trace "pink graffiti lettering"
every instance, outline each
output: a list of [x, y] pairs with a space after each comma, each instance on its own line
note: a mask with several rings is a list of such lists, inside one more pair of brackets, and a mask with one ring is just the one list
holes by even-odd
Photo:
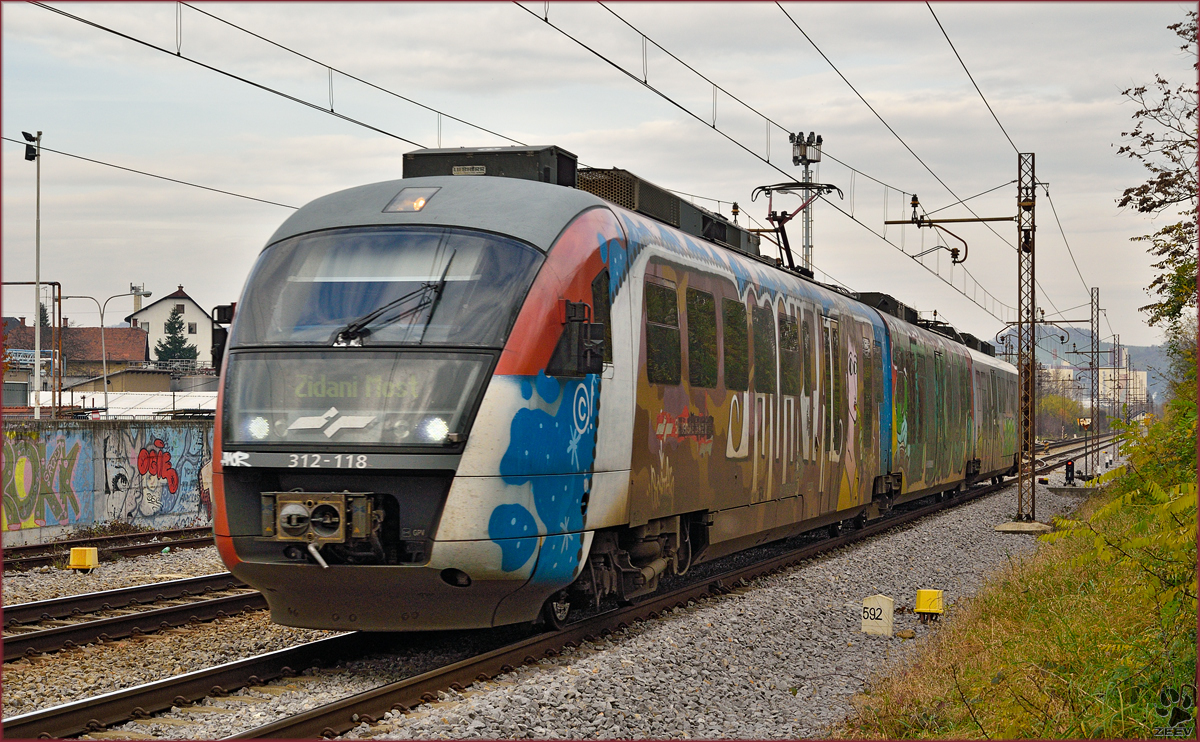
[[177, 492], [179, 484], [179, 477], [178, 473], [171, 464], [171, 454], [164, 450], [166, 444], [160, 439], [156, 439], [153, 445], [157, 448], [143, 448], [138, 455], [138, 472], [143, 475], [148, 473], [166, 480], [169, 491], [173, 494]]

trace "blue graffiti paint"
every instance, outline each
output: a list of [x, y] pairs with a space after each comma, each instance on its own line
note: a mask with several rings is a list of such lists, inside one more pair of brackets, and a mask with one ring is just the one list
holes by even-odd
[[523, 566], [534, 553], [535, 539], [528, 538], [537, 534], [537, 526], [532, 516], [526, 508], [516, 504], [500, 505], [493, 510], [489, 523], [489, 534], [499, 545], [502, 551], [502, 570], [509, 572], [516, 570]]
[[[582, 379], [559, 379], [540, 372], [536, 377], [521, 377], [519, 381], [523, 398], [534, 402], [536, 407], [518, 409], [510, 425], [510, 443], [500, 462], [500, 474], [506, 484], [517, 486], [530, 485], [541, 533], [546, 535], [532, 580], [541, 581], [565, 580], [572, 577], [581, 557], [582, 501], [590, 486], [595, 450], [595, 434], [599, 378], [595, 374]], [[502, 570], [513, 571], [524, 566], [532, 554], [532, 548], [505, 542], [538, 532], [534, 517], [522, 504], [507, 504], [496, 507], [489, 520], [489, 537], [498, 542], [503, 551]]]
[[629, 263], [625, 246], [619, 239], [606, 240], [602, 234], [597, 233], [597, 239], [600, 246], [600, 258], [608, 266], [609, 274], [609, 300], [613, 301], [627, 274]]

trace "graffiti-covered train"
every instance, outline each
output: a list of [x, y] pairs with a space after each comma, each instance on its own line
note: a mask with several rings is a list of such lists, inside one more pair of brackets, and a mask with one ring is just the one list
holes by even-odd
[[625, 602], [656, 590], [661, 578], [722, 555], [803, 532], [879, 517], [895, 504], [1015, 471], [1016, 369], [943, 334], [931, 331], [758, 256], [755, 236], [619, 170], [577, 170], [562, 149], [428, 150], [406, 155], [404, 179], [353, 188], [317, 199], [297, 211], [272, 235], [243, 288], [225, 351], [214, 450], [215, 533], [220, 554], [234, 575], [264, 592], [276, 623], [330, 629], [405, 630], [487, 627], [538, 619], [558, 626], [574, 608], [610, 597]]

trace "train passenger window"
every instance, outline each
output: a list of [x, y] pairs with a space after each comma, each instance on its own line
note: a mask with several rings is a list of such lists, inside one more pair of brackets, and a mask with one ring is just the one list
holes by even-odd
[[606, 267], [597, 276], [592, 285], [593, 307], [593, 322], [602, 323], [604, 327], [604, 338], [603, 359], [604, 363], [612, 363], [613, 359], [611, 315], [611, 306], [609, 294], [609, 272]]
[[722, 299], [724, 380], [726, 389], [732, 391], [748, 391], [748, 345], [747, 314], [745, 305], [734, 299]]
[[716, 304], [712, 294], [688, 287], [686, 295], [689, 359], [689, 384], [694, 387], [715, 388], [717, 383]]
[[754, 386], [756, 392], [771, 393], [776, 392], [776, 357], [774, 313], [770, 307], [754, 307], [753, 312], [754, 356]]
[[780, 350], [780, 378], [781, 394], [785, 395], [798, 396], [800, 391], [800, 375], [801, 371], [799, 354], [800, 344], [799, 331], [797, 322], [794, 318], [790, 318], [784, 314], [779, 314]]
[[677, 294], [673, 288], [651, 283], [645, 283], [646, 318], [647, 375], [650, 383], [676, 385], [680, 383], [681, 361], [680, 338], [678, 323]]

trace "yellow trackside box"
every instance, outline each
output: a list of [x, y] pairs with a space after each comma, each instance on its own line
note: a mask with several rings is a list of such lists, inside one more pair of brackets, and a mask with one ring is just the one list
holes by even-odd
[[96, 547], [75, 547], [70, 550], [70, 560], [68, 566], [69, 569], [89, 570], [95, 569], [98, 565], [98, 551]]
[[943, 590], [922, 589], [917, 591], [915, 607], [914, 612], [920, 614], [943, 614]]

